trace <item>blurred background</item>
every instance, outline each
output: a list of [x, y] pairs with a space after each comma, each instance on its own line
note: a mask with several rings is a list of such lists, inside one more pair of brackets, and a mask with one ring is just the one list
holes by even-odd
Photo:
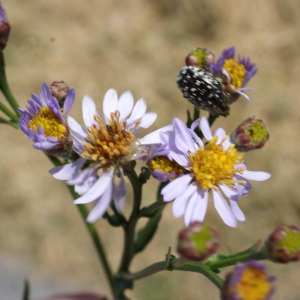
[[[6, 70], [10, 86], [21, 107], [25, 107], [31, 93], [38, 94], [42, 83], [63, 80], [76, 90], [76, 102], [69, 114], [82, 123], [81, 100], [88, 93], [95, 101], [100, 112], [104, 94], [110, 88], [115, 88], [119, 94], [130, 89], [136, 100], [144, 96], [149, 110], [157, 112], [159, 117], [150, 130], [169, 124], [175, 116], [185, 120], [187, 109], [194, 109], [182, 96], [176, 85], [176, 77], [184, 62], [185, 56], [196, 47], [208, 48], [218, 57], [225, 47], [235, 46], [240, 55], [249, 56], [259, 69], [258, 73], [247, 85], [257, 90], [248, 92], [251, 102], [241, 98], [231, 108], [230, 117], [218, 119], [213, 128], [222, 126], [229, 134], [242, 120], [254, 115], [264, 120], [270, 133], [270, 140], [263, 149], [248, 153], [244, 156], [249, 169], [269, 172], [273, 175], [269, 181], [253, 183], [253, 189], [249, 196], [242, 199], [240, 205], [247, 218], [236, 229], [225, 226], [211, 205], [206, 216], [206, 223], [219, 230], [221, 238], [220, 254], [244, 250], [261, 238], [265, 239], [278, 224], [300, 226], [299, 170], [299, 135], [300, 113], [299, 97], [300, 51], [300, 1], [269, 0], [263, 1], [154, 0], [150, 1], [142, 0], [91, 0], [87, 1], [71, 0], [1, 0], [11, 25], [10, 39], [4, 52], [7, 66]], [[43, 298], [50, 294], [75, 291], [90, 291], [109, 295], [109, 288], [82, 220], [63, 183], [52, 178], [48, 172], [52, 166], [43, 153], [35, 150], [22, 132], [1, 124], [0, 172], [0, 299], [21, 299], [24, 278], [30, 280], [33, 299]], [[127, 292], [131, 299], [203, 299], [210, 300], [219, 299], [218, 290], [205, 278], [197, 273], [164, 272], [136, 282], [134, 291]], [[163, 260], [170, 245], [176, 255], [176, 233], [184, 226], [183, 219], [174, 219], [170, 204], [165, 209], [158, 233], [146, 250], [134, 259], [131, 271], [137, 271], [154, 262]], [[267, 263], [269, 273], [278, 276], [276, 299], [299, 300], [298, 278], [299, 274], [299, 263], [284, 265]], [[109, 262], [114, 270], [118, 268], [123, 238], [121, 229], [109, 227], [103, 219], [96, 223], [109, 256]], [[158, 185], [153, 178], [144, 191], [143, 205], [151, 204], [155, 198], [153, 191]], [[131, 202], [129, 195], [126, 208], [128, 213]], [[141, 136], [150, 131], [140, 131]]]

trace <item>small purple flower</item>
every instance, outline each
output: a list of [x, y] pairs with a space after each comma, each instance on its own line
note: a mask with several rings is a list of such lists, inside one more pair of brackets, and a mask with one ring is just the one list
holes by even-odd
[[75, 90], [71, 89], [68, 93], [62, 111], [61, 110], [57, 99], [52, 96], [49, 86], [44, 83], [40, 91], [40, 97], [32, 93], [32, 99], [28, 100], [27, 110], [19, 108], [18, 110], [21, 115], [19, 122], [20, 127], [24, 133], [28, 136], [28, 139], [34, 142], [33, 147], [39, 150], [48, 151], [63, 150], [67, 151], [70, 145], [69, 136], [69, 130], [65, 119], [75, 99]]
[[[230, 143], [228, 137], [222, 128], [217, 129], [213, 136], [212, 134], [207, 119], [204, 117], [194, 122], [189, 130], [180, 119], [174, 118], [172, 128], [166, 127], [145, 137], [146, 140], [150, 141], [154, 144], [162, 143], [161, 134], [169, 135], [168, 144], [170, 154], [167, 156], [178, 163], [183, 169], [183, 175], [171, 181], [167, 186], [162, 189], [162, 194], [165, 202], [173, 201], [173, 213], [175, 217], [179, 217], [184, 216], [186, 226], [195, 221], [203, 221], [206, 213], [209, 193], [211, 192], [213, 196], [214, 206], [225, 224], [232, 227], [237, 227], [237, 221], [244, 221], [245, 217], [238, 205], [238, 201], [243, 196], [247, 196], [251, 189], [251, 186], [247, 179], [262, 181], [269, 178], [270, 174], [263, 172], [254, 172], [248, 171], [242, 159], [245, 154], [237, 152], [233, 144]], [[207, 142], [205, 143], [197, 136], [194, 130], [199, 124], [203, 134]], [[225, 199], [224, 195], [229, 199], [230, 206]]]
[[103, 117], [97, 112], [95, 104], [92, 98], [86, 95], [83, 99], [82, 106], [84, 123], [86, 127], [82, 127], [78, 122], [71, 117], [68, 117], [68, 122], [73, 140], [73, 149], [80, 157], [78, 160], [60, 167], [53, 168], [50, 172], [56, 179], [63, 180], [69, 185], [75, 185], [76, 192], [81, 196], [73, 202], [76, 204], [83, 204], [91, 202], [95, 202], [95, 206], [87, 218], [87, 222], [94, 222], [101, 217], [106, 211], [113, 197], [117, 211], [122, 212], [125, 202], [127, 189], [124, 174], [127, 165], [133, 160], [144, 159], [147, 154], [147, 148], [137, 139], [136, 134], [139, 128], [147, 128], [152, 125], [158, 115], [155, 113], [146, 113], [146, 104], [144, 99], [139, 99], [135, 105], [132, 94], [128, 91], [123, 93], [119, 99], [116, 91], [110, 88], [104, 96], [103, 107]]
[[235, 53], [235, 47], [231, 47], [224, 50], [220, 57], [217, 61], [215, 65], [213, 66], [213, 70], [216, 76], [221, 76], [223, 73], [223, 80], [224, 90], [236, 100], [237, 96], [239, 96], [235, 94], [243, 95], [250, 102], [250, 98], [242, 91], [248, 90], [252, 90], [252, 88], [245, 88], [245, 86], [251, 78], [255, 75], [258, 70], [255, 65], [251, 61], [249, 57], [243, 57], [239, 56], [237, 63], [234, 59]]
[[5, 11], [1, 3], [0, 4], [0, 49], [3, 50], [5, 49], [8, 39], [10, 30], [10, 26], [7, 19]]
[[266, 273], [266, 267], [262, 264], [253, 260], [249, 261], [245, 263], [239, 263], [231, 273], [227, 274], [223, 289], [222, 288], [221, 300], [245, 300], [249, 299], [262, 300], [270, 300], [275, 290], [275, 287], [273, 283], [276, 279], [274, 276], [268, 276]]

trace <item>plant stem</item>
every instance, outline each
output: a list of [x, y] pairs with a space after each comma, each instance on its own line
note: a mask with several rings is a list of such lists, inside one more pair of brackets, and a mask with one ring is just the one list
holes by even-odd
[[123, 227], [124, 231], [125, 240], [123, 253], [120, 267], [118, 272], [127, 272], [132, 259], [134, 255], [134, 237], [136, 224], [138, 220], [138, 214], [140, 210], [140, 206], [142, 195], [142, 191], [140, 182], [136, 173], [133, 169], [131, 173], [128, 177], [132, 185], [133, 189], [134, 196], [134, 200], [132, 212], [128, 221]]
[[0, 117], [0, 123], [6, 124], [10, 125], [16, 129], [19, 129], [19, 124], [15, 122], [9, 120], [3, 119], [5, 118]]
[[6, 77], [5, 70], [5, 61], [4, 56], [2, 51], [0, 51], [0, 88], [3, 94], [13, 109], [17, 114], [18, 117], [19, 115], [18, 110], [19, 106], [17, 102], [9, 88]]
[[[85, 205], [81, 204], [77, 205], [76, 205], [92, 239], [98, 255], [102, 264], [103, 268], [111, 289], [113, 295], [117, 300], [117, 292], [110, 267], [108, 263], [104, 249], [100, 238], [98, 234], [94, 225], [90, 223], [86, 222], [86, 219], [89, 213], [89, 212]], [[60, 160], [58, 158], [48, 155], [47, 154], [48, 157], [52, 162], [55, 166], [60, 166], [61, 164]], [[68, 188], [74, 200], [78, 197], [75, 191], [73, 186], [69, 186], [67, 185]]]
[[10, 109], [8, 109], [1, 101], [0, 104], [0, 110], [14, 121], [17, 122], [18, 122], [19, 118], [19, 117], [10, 111]]

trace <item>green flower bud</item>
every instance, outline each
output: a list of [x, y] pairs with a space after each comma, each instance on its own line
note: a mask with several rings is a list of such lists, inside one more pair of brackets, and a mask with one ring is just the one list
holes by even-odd
[[214, 64], [214, 54], [208, 50], [204, 48], [195, 48], [186, 58], [186, 65], [189, 66], [194, 66], [199, 67], [207, 71], [211, 71], [211, 69], [210, 64]]
[[238, 151], [242, 152], [246, 152], [251, 150], [258, 149], [262, 148], [269, 139], [269, 134], [267, 130], [263, 121], [259, 119], [253, 117], [249, 117], [237, 127], [230, 137], [232, 142], [236, 147]]
[[218, 232], [206, 225], [200, 222], [193, 222], [186, 228], [179, 232], [178, 239], [178, 245], [177, 249], [178, 253], [182, 255], [184, 258], [195, 261], [202, 261], [211, 255], [214, 254], [218, 246]]
[[278, 226], [272, 233], [269, 237], [265, 244], [266, 253], [269, 259], [275, 262], [284, 263], [300, 260], [300, 231], [297, 227], [292, 225], [293, 226]]

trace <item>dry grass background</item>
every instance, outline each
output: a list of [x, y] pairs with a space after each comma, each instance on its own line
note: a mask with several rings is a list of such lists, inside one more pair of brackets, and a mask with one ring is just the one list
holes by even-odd
[[[246, 159], [249, 169], [266, 171], [272, 173], [271, 179], [266, 182], [253, 183], [253, 189], [249, 197], [243, 199], [240, 205], [246, 215], [247, 220], [234, 229], [225, 226], [211, 206], [206, 218], [207, 223], [218, 229], [221, 234], [221, 251], [227, 253], [230, 246], [233, 251], [240, 251], [254, 243], [257, 239], [266, 237], [276, 225], [285, 224], [300, 225], [299, 174], [299, 132], [300, 114], [299, 99], [300, 47], [300, 1], [269, 0], [259, 1], [154, 0], [150, 1], [142, 0], [92, 0], [88, 1], [68, 0], [3, 0], [12, 29], [5, 55], [10, 87], [23, 108], [33, 91], [38, 94], [42, 82], [50, 83], [55, 80], [63, 80], [76, 89], [76, 102], [70, 114], [81, 121], [81, 101], [85, 93], [94, 98], [100, 111], [104, 92], [113, 86], [119, 94], [127, 89], [131, 90], [136, 100], [142, 97], [146, 99], [149, 111], [158, 111], [158, 119], [151, 129], [170, 123], [175, 116], [185, 119], [186, 110], [193, 107], [183, 99], [175, 83], [176, 75], [183, 65], [186, 54], [195, 47], [206, 47], [218, 56], [224, 48], [234, 45], [242, 56], [249, 56], [258, 65], [259, 72], [248, 85], [258, 90], [249, 92], [251, 103], [241, 99], [233, 106], [230, 117], [218, 119], [214, 127], [223, 126], [229, 133], [241, 121], [249, 116], [256, 115], [264, 120], [270, 132], [270, 140], [263, 150], [247, 154]], [[42, 153], [34, 150], [23, 134], [3, 124], [0, 130], [1, 137], [0, 160], [0, 254], [15, 258], [21, 264], [31, 264], [28, 275], [34, 291], [37, 279], [44, 278], [58, 281], [62, 284], [72, 282], [78, 291], [87, 290], [109, 293], [109, 289], [84, 226], [63, 183], [55, 180], [48, 174], [51, 164]], [[210, 282], [199, 274], [174, 272], [165, 272], [136, 282], [134, 292], [129, 292], [133, 299], [219, 299], [218, 292]], [[145, 252], [137, 256], [130, 270], [137, 271], [151, 263], [163, 259], [168, 247], [176, 248], [176, 234], [183, 225], [183, 219], [173, 219], [170, 205], [165, 209], [159, 232]], [[269, 272], [278, 276], [276, 299], [299, 300], [299, 263], [289, 265], [268, 264]], [[118, 265], [122, 241], [122, 230], [108, 227], [103, 219], [96, 222], [109, 255], [109, 261], [115, 271]], [[145, 192], [144, 206], [154, 201], [153, 189], [158, 185], [153, 180]]]

